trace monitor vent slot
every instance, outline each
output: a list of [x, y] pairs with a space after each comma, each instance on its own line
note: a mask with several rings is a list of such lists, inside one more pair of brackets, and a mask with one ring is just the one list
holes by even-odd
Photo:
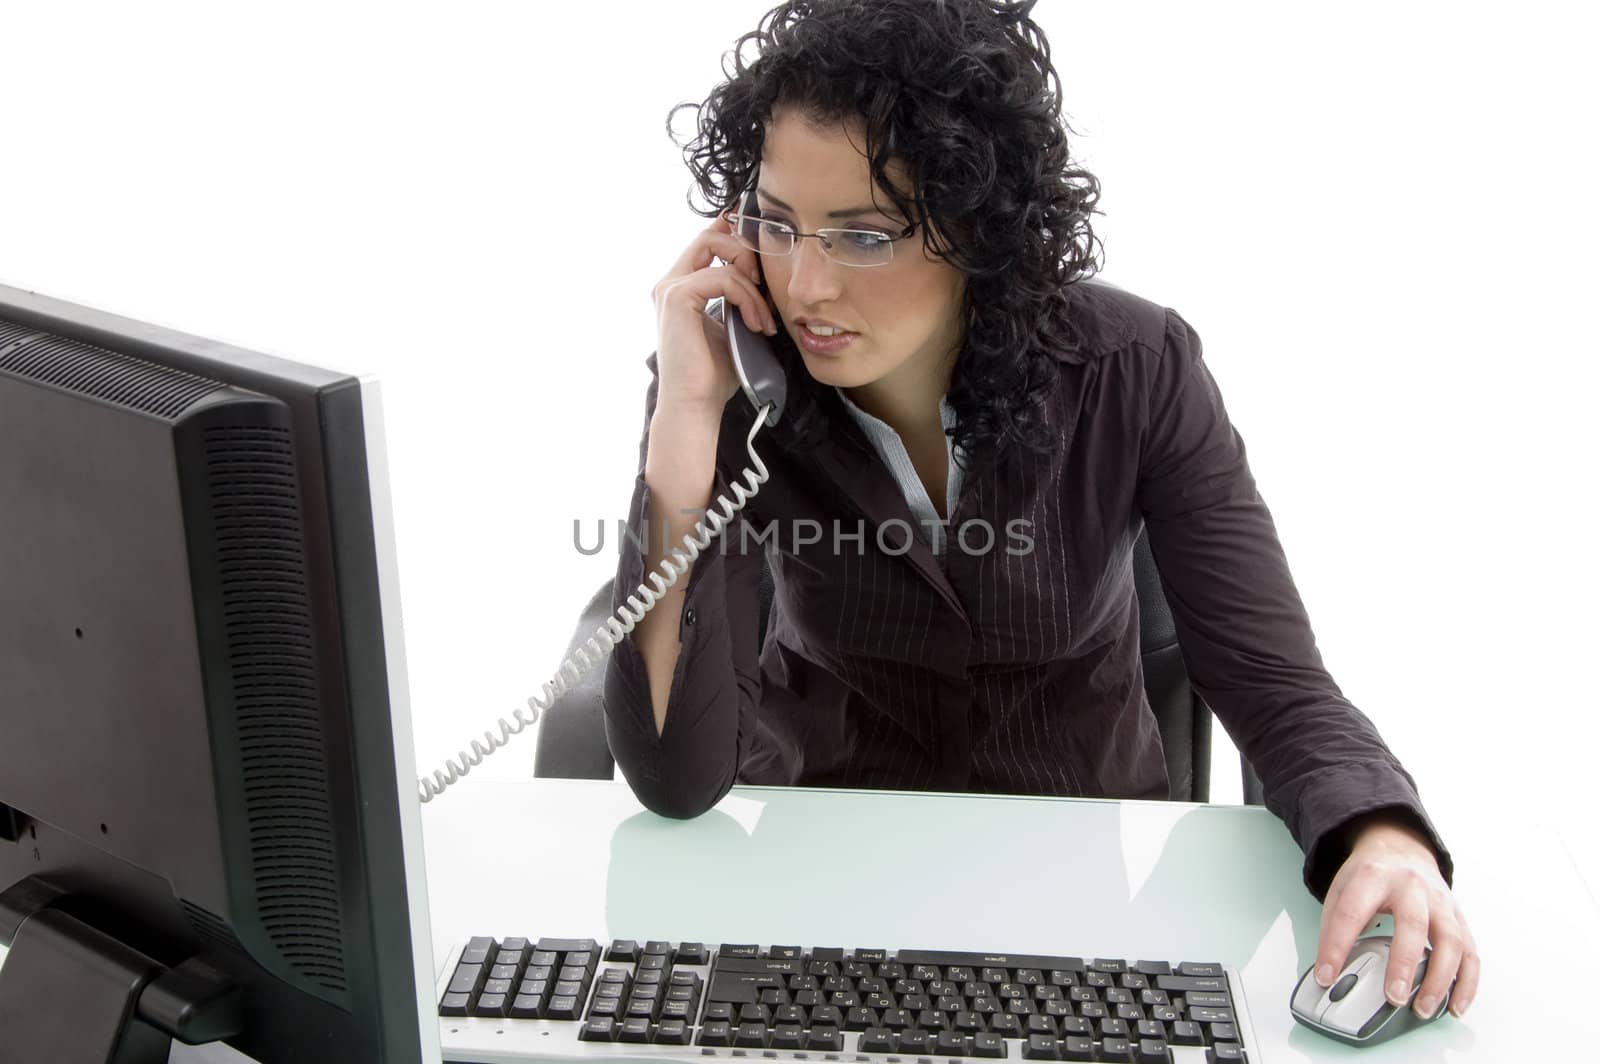
[[164, 418], [175, 419], [193, 403], [226, 387], [222, 382], [158, 365], [91, 345], [0, 321], [0, 370], [86, 396]]
[[297, 483], [289, 431], [270, 427], [213, 427], [203, 433], [229, 663], [239, 739], [239, 759], [260, 920], [277, 951], [299, 974], [333, 992], [345, 992], [346, 978], [327, 766], [322, 743], [315, 657]]
[[225, 921], [203, 908], [185, 900], [182, 905], [186, 918], [193, 929], [206, 941], [233, 951], [242, 951], [242, 948]]

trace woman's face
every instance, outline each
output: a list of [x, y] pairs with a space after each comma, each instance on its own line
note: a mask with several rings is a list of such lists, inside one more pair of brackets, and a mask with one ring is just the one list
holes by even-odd
[[[942, 396], [962, 333], [963, 275], [955, 268], [923, 251], [921, 229], [895, 244], [891, 262], [880, 267], [851, 267], [825, 257], [817, 239], [799, 239], [792, 254], [760, 256], [766, 284], [783, 325], [800, 348], [811, 376], [823, 383], [849, 389], [872, 385], [915, 396], [935, 381]], [[908, 223], [872, 181], [861, 126], [817, 129], [792, 110], [778, 110], [767, 129], [758, 184], [758, 202], [763, 216], [786, 222], [802, 232], [857, 226], [899, 234]], [[838, 351], [829, 353], [810, 348], [803, 323], [814, 318], [854, 334]], [[897, 190], [909, 189], [902, 165], [892, 161], [888, 172]]]

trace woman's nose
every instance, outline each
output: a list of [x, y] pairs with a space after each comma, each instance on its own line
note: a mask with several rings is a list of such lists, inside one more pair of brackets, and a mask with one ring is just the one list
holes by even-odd
[[818, 305], [838, 298], [842, 282], [838, 273], [845, 268], [828, 258], [822, 251], [820, 239], [800, 239], [789, 257], [791, 269], [787, 288], [790, 298], [806, 305]]

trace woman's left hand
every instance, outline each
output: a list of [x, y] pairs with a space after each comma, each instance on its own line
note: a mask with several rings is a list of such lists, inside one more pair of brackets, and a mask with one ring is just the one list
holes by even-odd
[[1332, 882], [1325, 898], [1314, 979], [1323, 987], [1329, 987], [1342, 969], [1357, 938], [1380, 912], [1393, 914], [1394, 932], [1385, 980], [1389, 1002], [1402, 1007], [1411, 993], [1413, 975], [1427, 945], [1433, 946], [1428, 968], [1413, 1007], [1420, 1016], [1431, 1017], [1454, 981], [1449, 1011], [1458, 1018], [1466, 1012], [1476, 992], [1479, 978], [1479, 957], [1473, 936], [1425, 838], [1411, 826], [1380, 813], [1353, 823], [1351, 851]]

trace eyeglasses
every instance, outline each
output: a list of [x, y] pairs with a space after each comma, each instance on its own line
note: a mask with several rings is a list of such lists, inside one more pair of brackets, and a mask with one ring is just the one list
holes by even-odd
[[918, 226], [914, 222], [897, 234], [875, 229], [857, 227], [820, 229], [814, 233], [803, 233], [787, 223], [741, 211], [723, 216], [741, 244], [764, 255], [786, 256], [792, 254], [799, 238], [818, 238], [823, 253], [830, 259], [850, 267], [875, 267], [887, 265], [892, 259], [894, 243], [910, 236]]

